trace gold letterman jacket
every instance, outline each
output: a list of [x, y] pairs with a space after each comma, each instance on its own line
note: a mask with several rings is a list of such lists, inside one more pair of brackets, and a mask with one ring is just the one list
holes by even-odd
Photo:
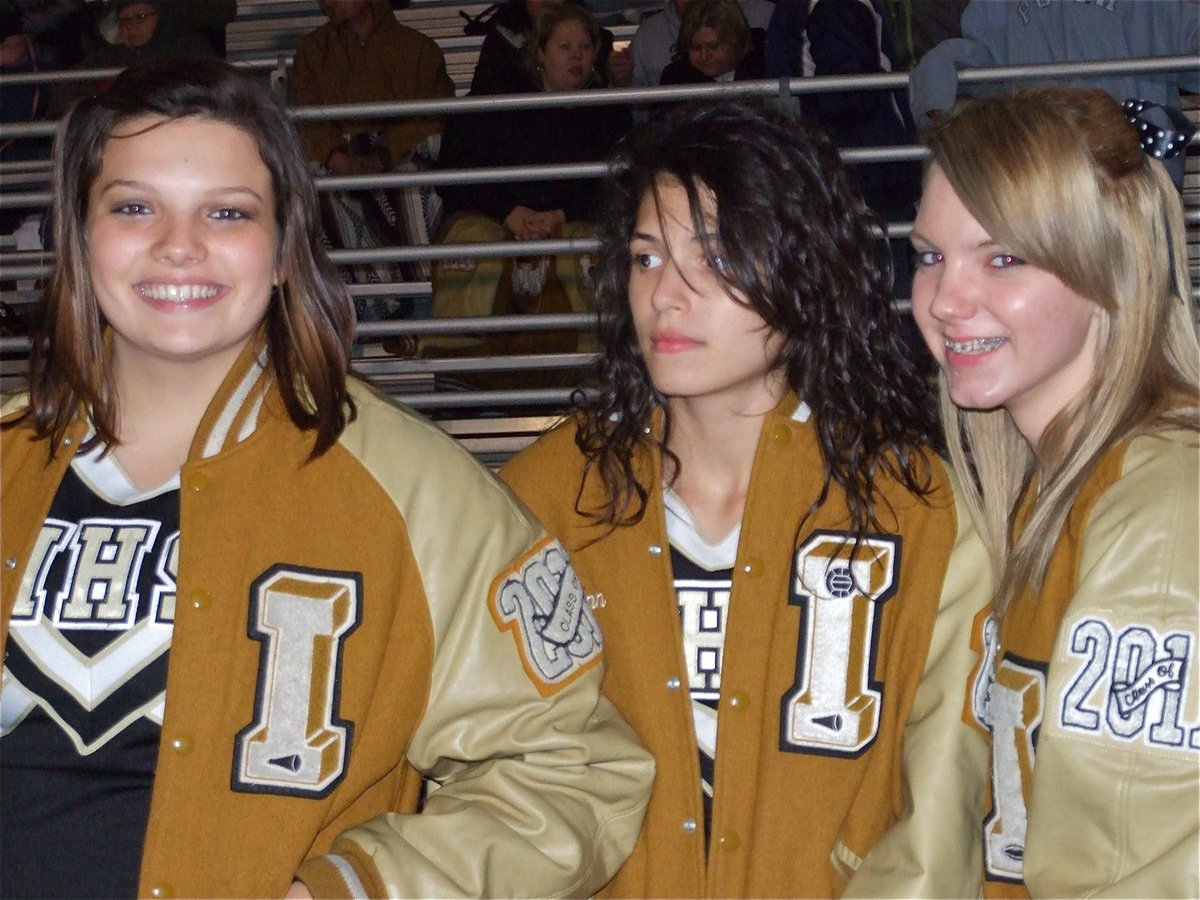
[[[317, 896], [587, 895], [604, 884], [628, 854], [638, 834], [654, 764], [600, 692], [602, 643], [566, 556], [511, 494], [437, 428], [352, 382], [358, 415], [330, 450], [310, 463], [311, 438], [293, 425], [251, 350], [235, 365], [201, 422], [181, 478], [176, 590], [159, 615], [174, 615], [164, 717], [140, 876], [139, 894], [164, 897], [282, 896], [297, 877]], [[87, 425], [81, 416], [53, 461], [26, 426], [2, 433], [3, 640], [49, 505]], [[423, 774], [434, 787], [417, 815]]]
[[981, 613], [974, 642], [982, 652], [967, 704], [979, 722], [992, 727], [992, 785], [984, 825], [986, 892], [989, 896], [1051, 896], [1196, 897], [1200, 892], [1200, 441], [1196, 432], [1170, 431], [1126, 440], [1104, 456], [1077, 496], [1050, 562], [1041, 595], [1018, 598], [1005, 615], [996, 644], [993, 620]]
[[[584, 466], [570, 423], [550, 432], [504, 467], [502, 475], [568, 549], [594, 601], [607, 640], [605, 690], [656, 758], [658, 774], [642, 834], [631, 858], [604, 893], [609, 896], [671, 897], [834, 896], [975, 896], [980, 888], [977, 801], [983, 796], [987, 743], [961, 720], [961, 682], [972, 666], [968, 643], [972, 617], [989, 596], [987, 557], [958, 510], [946, 472], [935, 462], [935, 492], [926, 505], [891, 483], [881, 485], [888, 502], [878, 507], [887, 532], [871, 536], [847, 578], [843, 539], [848, 518], [842, 494], [833, 486], [828, 501], [801, 527], [801, 518], [817, 497], [823, 463], [806, 408], [790, 396], [764, 422], [749, 485], [730, 595], [724, 647], [710, 850], [705, 853], [701, 788], [680, 617], [673, 583], [663, 504], [660, 458], [646, 451], [637, 461], [639, 477], [650, 493], [641, 522], [606, 533], [574, 511]], [[601, 505], [600, 479], [589, 476], [579, 503], [584, 510]]]

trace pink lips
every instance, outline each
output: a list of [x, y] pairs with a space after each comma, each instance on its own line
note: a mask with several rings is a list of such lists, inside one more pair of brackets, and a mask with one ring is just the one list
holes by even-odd
[[651, 336], [652, 349], [657, 353], [669, 354], [682, 352], [700, 347], [701, 342], [678, 332], [668, 330], [659, 332], [654, 332]]

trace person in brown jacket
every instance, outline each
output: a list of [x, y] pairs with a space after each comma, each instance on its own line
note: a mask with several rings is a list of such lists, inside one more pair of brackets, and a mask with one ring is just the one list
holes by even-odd
[[571, 418], [511, 461], [501, 474], [571, 553], [605, 634], [608, 669], [603, 687], [657, 759], [656, 781], [639, 844], [605, 894], [637, 897], [976, 896], [980, 884], [978, 815], [987, 765], [984, 737], [962, 719], [961, 687], [970, 670], [970, 623], [987, 598], [984, 551], [958, 507], [952, 477], [933, 449], [938, 430], [932, 391], [904, 352], [863, 203], [851, 193], [834, 148], [817, 128], [786, 113], [731, 107], [677, 109], [618, 152], [595, 273], [603, 344], [598, 391]]
[[[294, 62], [291, 102], [299, 106], [435, 99], [455, 96], [440, 47], [431, 38], [396, 21], [388, 0], [322, 0], [320, 7], [330, 20], [300, 40]], [[367, 175], [429, 168], [438, 156], [443, 119], [437, 116], [311, 121], [299, 125], [306, 154], [322, 173], [337, 175]], [[322, 213], [326, 235], [340, 249], [427, 244], [441, 222], [441, 202], [432, 188], [413, 187], [384, 191], [322, 192]], [[382, 282], [429, 279], [429, 262], [417, 261], [401, 264], [354, 265], [347, 274], [356, 282]], [[359, 309], [368, 319], [387, 315], [389, 307]]]
[[503, 485], [445, 433], [348, 374], [354, 312], [320, 242], [314, 190], [292, 123], [266, 86], [220, 60], [149, 60], [125, 71], [104, 96], [78, 104], [61, 124], [55, 149], [56, 257], [31, 354], [28, 392], [7, 398], [0, 412], [0, 642], [4, 659], [0, 693], [0, 880], [4, 897], [586, 897], [609, 880], [636, 840], [653, 773], [652, 761], [600, 692], [603, 642], [568, 557]]

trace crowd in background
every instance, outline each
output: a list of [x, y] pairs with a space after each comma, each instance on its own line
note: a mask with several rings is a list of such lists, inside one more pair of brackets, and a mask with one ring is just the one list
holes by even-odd
[[[470, 89], [472, 95], [722, 81], [788, 73], [801, 75], [897, 69], [907, 65], [908, 50], [896, 53], [889, 7], [895, 7], [920, 28], [928, 26], [927, 7], [944, 17], [946, 3], [891, 3], [880, 0], [819, 5], [857, 7], [826, 56], [851, 48], [850, 32], [861, 29], [855, 58], [803, 68], [826, 39], [807, 40], [804, 26], [769, 0], [666, 0], [660, 10], [643, 10], [634, 38], [614, 47], [613, 34], [585, 12], [580, 19], [597, 37], [585, 59], [566, 60], [570, 84], [546, 88], [541, 48], [530, 46], [543, 13], [561, 0], [507, 0], [471, 29], [484, 34]], [[603, 158], [629, 127], [628, 109], [607, 106], [445, 119], [439, 117], [313, 122], [302, 126], [306, 152], [318, 174], [363, 175], [444, 167], [593, 161]], [[237, 17], [237, 0], [163, 2], [159, 0], [5, 0], [0, 6], [0, 72], [112, 69], [152, 56], [224, 55], [226, 26]], [[390, 0], [319, 0], [328, 21], [299, 40], [287, 100], [295, 105], [440, 99], [454, 96], [442, 51], [433, 40], [396, 20]], [[580, 182], [551, 186], [529, 182], [520, 190], [570, 194], [571, 200], [543, 197], [497, 209], [499, 185], [322, 192], [322, 221], [330, 249], [420, 245], [443, 239], [462, 212], [480, 213], [501, 224], [511, 238], [546, 237], [567, 223], [587, 223], [597, 184]], [[49, 86], [11, 85], [0, 88], [5, 122], [58, 118], [75, 99], [104, 92], [112, 79], [108, 77]], [[433, 272], [428, 261], [347, 265], [341, 272], [352, 283], [427, 281]], [[389, 318], [413, 314], [411, 301], [390, 300], [359, 304], [361, 318]], [[48, 155], [48, 141], [19, 140], [0, 149], [2, 161]], [[565, 219], [551, 227], [525, 228], [507, 215], [518, 206]], [[909, 212], [871, 184], [862, 185], [883, 214]], [[843, 114], [819, 119], [838, 136], [858, 135]], [[893, 128], [873, 129], [898, 144], [916, 137], [898, 118]], [[897, 168], [898, 194], [912, 201], [911, 178]], [[22, 211], [13, 211], [0, 223], [7, 234], [21, 224]], [[610, 4], [599, 4], [608, 22], [626, 21]], [[904, 111], [889, 95], [879, 95], [892, 112]], [[442, 153], [442, 129], [451, 122], [447, 151]], [[814, 35], [821, 26], [816, 17], [808, 26]], [[569, 4], [588, 11], [587, 2]]]

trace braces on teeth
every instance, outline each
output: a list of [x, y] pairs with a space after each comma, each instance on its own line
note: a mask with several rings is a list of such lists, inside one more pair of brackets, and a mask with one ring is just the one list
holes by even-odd
[[995, 337], [993, 338], [981, 338], [960, 343], [945, 339], [944, 344], [949, 351], [959, 353], [974, 353], [992, 350], [1004, 343], [1004, 338]]

